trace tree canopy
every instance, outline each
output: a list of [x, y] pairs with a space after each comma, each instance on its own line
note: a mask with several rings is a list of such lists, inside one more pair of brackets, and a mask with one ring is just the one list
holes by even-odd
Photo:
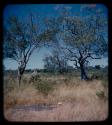
[[41, 31], [36, 21], [35, 23], [34, 17], [31, 13], [29, 16], [29, 20], [28, 20], [25, 22], [21, 20], [16, 16], [12, 16], [8, 18], [8, 19], [4, 25], [4, 46], [3, 44], [4, 50], [4, 58], [10, 58], [14, 60], [18, 63], [18, 71], [19, 83], [20, 85], [21, 78], [25, 70], [27, 64], [31, 56], [35, 49], [42, 47], [45, 44], [47, 31]]
[[[85, 69], [91, 59], [100, 59], [105, 56], [107, 56], [108, 48], [108, 42], [107, 37], [108, 35], [107, 18], [105, 20], [104, 15], [104, 13], [100, 10], [96, 8], [94, 8], [90, 6], [85, 6], [87, 7], [83, 7], [81, 11], [84, 13], [82, 16], [78, 16], [74, 14], [70, 14], [70, 12], [66, 7], [62, 8], [61, 13], [58, 18], [54, 20], [50, 27], [52, 30], [52, 26], [54, 25], [58, 25], [56, 28], [58, 27], [58, 32], [55, 32], [55, 36], [54, 36], [58, 44], [63, 51], [65, 58], [71, 61], [74, 61], [74, 64], [76, 67], [81, 69], [81, 78], [84, 79], [88, 79]], [[63, 11], [63, 15], [62, 13]]]

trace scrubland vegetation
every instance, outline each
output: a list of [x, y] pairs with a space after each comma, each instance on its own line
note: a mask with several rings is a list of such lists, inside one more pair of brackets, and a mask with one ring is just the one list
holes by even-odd
[[[84, 81], [86, 80], [80, 80], [80, 75], [78, 76], [79, 72], [73, 73], [58, 74], [48, 73], [41, 73], [41, 72], [36, 76], [32, 78], [30, 76], [29, 78], [30, 74], [26, 73], [23, 78], [21, 86], [20, 86], [18, 90], [18, 85], [16, 79], [11, 73], [4, 76], [4, 115], [7, 120], [12, 121], [98, 121], [105, 120], [108, 116], [108, 81], [107, 74], [103, 72], [99, 71], [99, 74], [97, 71], [97, 75], [98, 77], [99, 78], [90, 80]], [[43, 106], [43, 108], [39, 108], [39, 106]], [[44, 109], [46, 105], [48, 109]], [[91, 75], [92, 77], [92, 74], [88, 73]], [[34, 106], [38, 106], [37, 108]], [[24, 106], [24, 108], [21, 107]]]
[[[5, 8], [4, 14], [3, 37], [3, 56], [4, 64], [3, 68], [4, 72], [4, 116], [7, 120], [12, 121], [71, 121], [100, 121], [105, 120], [108, 116], [108, 78], [107, 67], [103, 68], [99, 66], [103, 65], [109, 65], [105, 62], [108, 57], [108, 10], [103, 6], [99, 4], [90, 4], [86, 5], [80, 4], [67, 5], [62, 4], [58, 5], [50, 4], [46, 5], [42, 5], [25, 5], [24, 7], [16, 5], [8, 5], [9, 9]], [[11, 66], [7, 65], [5, 70], [5, 65], [8, 64], [6, 59], [10, 59], [16, 62], [16, 70], [6, 71]], [[27, 63], [31, 64], [31, 69], [35, 64], [35, 68], [43, 68], [43, 70], [38, 70], [37, 74], [33, 75], [31, 70], [25, 70], [30, 67]], [[90, 61], [100, 59], [104, 59], [105, 61], [98, 65], [98, 61], [94, 64]], [[13, 10], [15, 12], [16, 7], [19, 13], [13, 14]], [[46, 6], [48, 8], [46, 12], [45, 10]], [[32, 62], [31, 55], [34, 59]], [[92, 66], [96, 64], [96, 68]], [[12, 64], [11, 69], [14, 68]]]

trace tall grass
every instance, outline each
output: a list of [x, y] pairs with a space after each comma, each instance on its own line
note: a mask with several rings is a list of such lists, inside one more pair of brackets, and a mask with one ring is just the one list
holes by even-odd
[[[88, 121], [103, 120], [107, 118], [108, 114], [108, 100], [104, 101], [99, 96], [99, 92], [103, 91], [104, 95], [108, 96], [108, 92], [107, 94], [108, 89], [102, 85], [102, 80], [85, 81], [81, 81], [79, 78], [68, 75], [59, 75], [55, 76], [51, 75], [53, 76], [41, 76], [40, 79], [37, 79], [32, 82], [32, 84], [27, 81], [24, 85], [24, 81], [22, 81], [21, 86], [18, 90], [16, 79], [9, 78], [9, 77], [4, 79], [4, 111], [5, 117], [10, 120], [21, 121]], [[56, 108], [51, 111], [46, 111], [48, 110], [38, 112], [36, 111], [26, 111], [28, 112], [22, 111], [15, 111], [15, 113], [12, 113], [13, 107], [17, 105], [32, 105], [34, 104], [45, 104], [56, 105]], [[62, 105], [58, 105], [58, 101], [62, 103]]]

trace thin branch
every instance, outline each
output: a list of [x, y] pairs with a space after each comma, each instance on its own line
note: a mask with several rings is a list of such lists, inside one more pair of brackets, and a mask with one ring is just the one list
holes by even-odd
[[101, 59], [101, 57], [93, 57], [90, 55], [89, 57], [93, 59]]
[[80, 68], [78, 65], [78, 64], [77, 60], [73, 60], [75, 61], [74, 65], [78, 68]]
[[27, 58], [27, 56], [30, 51], [32, 46], [30, 45], [32, 44], [30, 44], [28, 49], [25, 55]]
[[65, 56], [61, 56], [68, 60], [73, 61], [77, 59], [72, 59]]
[[27, 53], [26, 59], [27, 57], [26, 62], [28, 62], [31, 55], [36, 48], [39, 47], [38, 44], [32, 48], [29, 52], [30, 53]]
[[63, 47], [60, 48], [65, 49], [67, 50], [74, 55], [71, 56], [74, 57], [78, 59], [79, 58], [75, 55], [77, 54], [75, 53], [68, 48], [66, 46], [65, 48]]

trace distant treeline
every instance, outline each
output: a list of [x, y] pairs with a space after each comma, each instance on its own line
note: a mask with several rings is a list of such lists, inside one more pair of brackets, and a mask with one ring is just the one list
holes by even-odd
[[[26, 68], [25, 73], [33, 73], [35, 71], [39, 73], [43, 73], [42, 72], [44, 73], [51, 72], [60, 72], [57, 70], [51, 69], [53, 70], [45, 69], [27, 69]], [[89, 66], [88, 69], [90, 71], [101, 70], [105, 72], [106, 71], [108, 71], [108, 66], [102, 67], [99, 65], [95, 65], [97, 66], [92, 67], [94, 66]], [[81, 69], [77, 69], [72, 66], [69, 66], [65, 71], [63, 68], [63, 72], [66, 72], [64, 73], [69, 72], [76, 72], [80, 70]], [[4, 73], [5, 76], [8, 72], [9, 73], [17, 74], [17, 70], [7, 69], [9, 70], [5, 70]]]

